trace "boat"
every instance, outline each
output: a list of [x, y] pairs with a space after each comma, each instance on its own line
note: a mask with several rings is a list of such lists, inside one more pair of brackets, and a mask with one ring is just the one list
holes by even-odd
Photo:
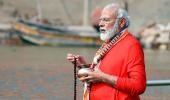
[[30, 22], [28, 21], [20, 20], [13, 23], [13, 30], [21, 39], [25, 44], [25, 42], [27, 43], [37, 45], [41, 45], [58, 46], [98, 46], [102, 43], [101, 42], [99, 38], [99, 34], [97, 32], [89, 31], [84, 31], [79, 29], [75, 30], [73, 29], [75, 28], [65, 27], [56, 27], [45, 25]]

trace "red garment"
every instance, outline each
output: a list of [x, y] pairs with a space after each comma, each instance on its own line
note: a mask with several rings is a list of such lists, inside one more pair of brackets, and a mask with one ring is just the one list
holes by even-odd
[[[111, 87], [111, 86], [105, 83], [102, 83], [92, 84], [90, 96], [90, 100], [140, 100], [139, 95], [143, 93], [145, 91], [146, 85], [146, 77], [144, 60], [144, 56], [143, 51], [139, 43], [129, 32], [128, 35], [115, 45], [105, 56], [102, 60], [100, 64], [100, 67], [101, 71], [110, 75], [118, 76], [118, 79], [115, 87]], [[129, 31], [124, 31], [127, 32]]]

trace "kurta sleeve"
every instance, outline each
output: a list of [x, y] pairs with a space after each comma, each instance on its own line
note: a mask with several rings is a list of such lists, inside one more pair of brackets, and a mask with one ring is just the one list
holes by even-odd
[[137, 95], [141, 94], [145, 91], [146, 87], [146, 75], [145, 71], [144, 56], [143, 51], [140, 45], [139, 44], [135, 44], [133, 45], [129, 48], [126, 60], [127, 63], [126, 68], [127, 66], [127, 71], [128, 77], [118, 77], [115, 88], [116, 88], [121, 91], [125, 92], [131, 95]]

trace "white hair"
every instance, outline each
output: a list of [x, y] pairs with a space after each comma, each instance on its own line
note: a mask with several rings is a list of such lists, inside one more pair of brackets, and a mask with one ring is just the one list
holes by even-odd
[[[125, 18], [126, 20], [126, 22], [127, 20], [129, 24], [129, 20], [130, 18], [126, 10], [122, 9], [119, 4], [115, 3], [111, 3], [113, 4], [109, 4], [105, 7], [103, 8], [106, 9], [116, 9], [114, 11], [116, 11], [117, 15], [114, 17], [119, 18]], [[116, 12], [114, 12], [114, 13], [115, 13]]]
[[125, 10], [121, 8], [118, 9], [118, 13], [117, 17], [118, 19], [121, 18], [125, 18], [126, 20], [126, 26], [128, 27], [130, 23], [130, 18], [126, 10]]

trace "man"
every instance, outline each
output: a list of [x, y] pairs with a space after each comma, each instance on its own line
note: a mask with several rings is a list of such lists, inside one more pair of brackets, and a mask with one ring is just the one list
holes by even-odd
[[[99, 22], [100, 30], [100, 37], [104, 42], [100, 49], [97, 52], [91, 65], [89, 67], [94, 69], [91, 71], [86, 72], [86, 75], [82, 76], [78, 75], [79, 76], [79, 80], [90, 83], [91, 85], [89, 93], [89, 98], [87, 99], [94, 100], [140, 100], [139, 95], [143, 93], [145, 91], [146, 85], [146, 77], [144, 61], [144, 55], [141, 47], [139, 42], [128, 32], [129, 21], [128, 16], [125, 10], [121, 9], [118, 4], [108, 4], [103, 10], [100, 19], [100, 24]], [[77, 63], [80, 67], [82, 64], [86, 64], [85, 60], [82, 56], [78, 55], [69, 54], [68, 53], [67, 58], [70, 62], [74, 62], [74, 58], [77, 58]]]

